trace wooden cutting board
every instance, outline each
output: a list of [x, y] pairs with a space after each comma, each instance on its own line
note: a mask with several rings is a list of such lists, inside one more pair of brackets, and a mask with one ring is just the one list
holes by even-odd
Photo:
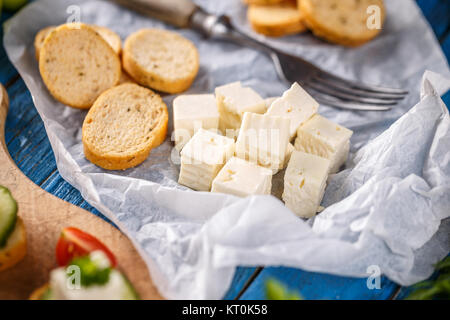
[[125, 235], [108, 223], [91, 213], [51, 195], [32, 182], [19, 170], [10, 156], [5, 143], [4, 131], [6, 117], [9, 105], [9, 100], [5, 89], [0, 84], [0, 184], [8, 187], [18, 203], [19, 210], [18, 214], [24, 222], [27, 235], [27, 255], [21, 262], [11, 269], [0, 272], [0, 299], [28, 299], [32, 291], [48, 282], [50, 271], [57, 266], [55, 256], [55, 247], [61, 232], [62, 228], [69, 226], [77, 227], [95, 236], [108, 246], [117, 257], [119, 268], [125, 273], [140, 295], [141, 299], [162, 299], [151, 280], [146, 265], [130, 241]]

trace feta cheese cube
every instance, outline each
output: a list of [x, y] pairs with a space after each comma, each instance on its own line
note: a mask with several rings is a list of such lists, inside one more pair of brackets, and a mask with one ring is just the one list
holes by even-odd
[[199, 129], [181, 151], [181, 168], [178, 183], [199, 191], [209, 191], [211, 187], [212, 182], [225, 163], [234, 155], [235, 147], [234, 140], [203, 129]]
[[290, 137], [292, 140], [295, 136], [299, 127], [318, 112], [319, 103], [314, 99], [298, 84], [294, 83], [289, 90], [285, 91], [281, 98], [274, 101], [267, 112], [267, 115], [287, 117], [291, 120], [290, 125]]
[[338, 171], [340, 167], [344, 164], [348, 156], [350, 146], [349, 141], [353, 133], [352, 131], [329, 120], [319, 115], [316, 115], [298, 129], [297, 136], [295, 143], [295, 148], [300, 151], [317, 155], [330, 160], [331, 164], [330, 169], [330, 173], [334, 173]]
[[286, 168], [290, 159], [291, 156], [294, 151], [296, 150], [293, 144], [292, 143], [288, 143], [288, 145], [286, 151], [285, 159], [283, 168]]
[[242, 87], [240, 82], [236, 82], [215, 88], [215, 92], [220, 118], [219, 128], [225, 133], [226, 129], [239, 129], [241, 123], [242, 117], [245, 112], [262, 113], [266, 112], [266, 106], [264, 101], [252, 88]]
[[261, 167], [239, 158], [233, 157], [226, 163], [212, 183], [212, 188], [211, 192], [225, 193], [235, 195], [241, 197], [245, 197], [251, 195], [255, 195], [270, 194], [271, 192], [272, 171], [268, 169]]
[[236, 156], [240, 158], [270, 169], [275, 172], [283, 168], [287, 149], [289, 141], [289, 128], [290, 120], [286, 118], [263, 115], [247, 112], [244, 115], [238, 138], [236, 144]]
[[304, 218], [311, 218], [318, 212], [324, 193], [330, 164], [329, 160], [318, 156], [298, 151], [294, 151], [291, 156], [284, 178], [284, 190], [282, 198], [286, 206], [292, 210], [298, 216]]
[[173, 136], [176, 148], [179, 150], [183, 147], [200, 128], [217, 131], [219, 124], [219, 112], [218, 112], [215, 98], [213, 94], [201, 94], [199, 95], [181, 95], [174, 99], [173, 104], [173, 111], [174, 127]]
[[267, 111], [271, 106], [273, 102], [280, 98], [281, 97], [271, 97], [264, 99], [264, 100], [266, 107], [266, 113]]

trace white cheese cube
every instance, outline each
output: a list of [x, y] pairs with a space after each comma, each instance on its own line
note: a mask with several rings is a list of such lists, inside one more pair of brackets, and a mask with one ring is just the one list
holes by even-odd
[[318, 156], [298, 151], [294, 151], [291, 156], [285, 175], [284, 182], [284, 190], [282, 198], [286, 206], [292, 210], [298, 216], [304, 218], [311, 218], [318, 212], [324, 193], [330, 164], [329, 160]]
[[242, 87], [240, 82], [236, 82], [215, 88], [215, 92], [220, 118], [219, 128], [225, 133], [226, 129], [239, 129], [241, 123], [242, 117], [245, 112], [262, 113], [266, 112], [266, 106], [264, 101], [252, 88]]
[[192, 138], [181, 151], [181, 168], [178, 183], [199, 191], [209, 191], [212, 183], [217, 174], [230, 157], [234, 156], [235, 146], [234, 140], [203, 129], [199, 129]]
[[247, 112], [244, 115], [238, 138], [236, 144], [236, 155], [240, 158], [270, 169], [275, 172], [283, 168], [287, 149], [289, 141], [289, 128], [290, 120], [286, 118], [263, 115]]
[[271, 106], [273, 102], [280, 98], [281, 97], [271, 97], [264, 99], [264, 100], [266, 107], [266, 113], [267, 111]]
[[285, 159], [283, 168], [286, 168], [289, 162], [291, 156], [294, 151], [296, 150], [293, 144], [292, 143], [288, 143], [288, 145], [286, 151]]
[[230, 194], [242, 197], [245, 197], [251, 195], [255, 195], [270, 194], [271, 192], [272, 171], [268, 169], [261, 167], [239, 158], [233, 157], [226, 163], [212, 183], [212, 188], [211, 192], [224, 193]]
[[330, 173], [334, 173], [338, 171], [340, 167], [344, 164], [348, 156], [349, 148], [350, 146], [349, 141], [353, 133], [352, 131], [329, 120], [319, 115], [316, 115], [298, 129], [297, 136], [295, 143], [295, 148], [300, 151], [317, 155], [330, 160], [331, 164], [330, 169]]
[[215, 98], [213, 94], [202, 94], [198, 95], [181, 95], [174, 99], [173, 104], [173, 109], [174, 129], [173, 136], [176, 148], [180, 150], [200, 128], [217, 131], [219, 124], [219, 112], [218, 112]]
[[267, 112], [267, 115], [287, 117], [291, 120], [290, 125], [290, 130], [289, 130], [291, 139], [295, 137], [298, 128], [309, 119], [318, 112], [319, 103], [314, 99], [298, 84], [294, 83], [289, 90], [283, 93], [282, 97], [273, 102]]

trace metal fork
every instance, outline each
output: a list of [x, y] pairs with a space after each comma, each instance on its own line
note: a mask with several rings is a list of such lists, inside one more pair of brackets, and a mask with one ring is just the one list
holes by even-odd
[[158, 18], [179, 27], [187, 27], [198, 31], [208, 38], [216, 40], [229, 41], [256, 49], [264, 52], [271, 57], [278, 75], [281, 79], [290, 82], [297, 82], [312, 94], [319, 103], [344, 109], [370, 111], [388, 111], [408, 94], [407, 90], [370, 85], [344, 79], [323, 70], [299, 57], [283, 52], [245, 34], [234, 28], [229, 17], [210, 14], [194, 4], [191, 0], [115, 0], [116, 2], [136, 10], [141, 13]]

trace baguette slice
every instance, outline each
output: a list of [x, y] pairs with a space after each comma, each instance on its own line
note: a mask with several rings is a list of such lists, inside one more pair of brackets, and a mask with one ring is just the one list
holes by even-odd
[[2, 271], [12, 267], [22, 260], [25, 257], [27, 248], [26, 239], [26, 233], [24, 224], [22, 220], [18, 217], [14, 230], [9, 237], [5, 247], [0, 249], [0, 271]]
[[110, 29], [106, 27], [94, 25], [90, 26], [98, 33], [99, 33], [102, 38], [109, 44], [116, 54], [120, 55], [122, 48], [122, 42], [120, 36], [116, 33]]
[[285, 0], [243, 0], [244, 3], [248, 5], [273, 5], [281, 3], [287, 1]]
[[253, 29], [257, 32], [268, 36], [277, 37], [284, 36], [301, 32], [306, 31], [306, 27], [303, 22], [303, 15], [297, 7], [295, 0], [273, 5], [250, 5], [247, 13], [248, 19]]
[[121, 64], [118, 56], [104, 39], [90, 26], [82, 24], [66, 24], [58, 27], [47, 36], [40, 51], [39, 64], [40, 73], [46, 86], [55, 99], [71, 107], [85, 109], [90, 108], [101, 93], [119, 83], [121, 72]]
[[125, 42], [122, 56], [124, 69], [140, 84], [160, 91], [174, 94], [182, 92], [189, 88], [198, 73], [199, 67], [199, 57], [197, 49], [192, 42], [174, 32], [164, 30], [150, 29], [143, 29], [130, 35]]
[[139, 165], [148, 157], [151, 150], [161, 144], [166, 137], [168, 121], [168, 112], [165, 104], [159, 95], [150, 90], [131, 83], [126, 83], [110, 89], [105, 92], [97, 99], [85, 118], [82, 129], [82, 139], [85, 155], [88, 160], [100, 167], [110, 170], [123, 170]]
[[[94, 30], [98, 32], [117, 54], [121, 54], [122, 45], [121, 40], [118, 34], [108, 28], [94, 25], [90, 25]], [[36, 35], [34, 43], [36, 59], [39, 60], [40, 51], [42, 47], [46, 37], [57, 27], [55, 26], [50, 26], [40, 30]]]
[[49, 26], [47, 27], [42, 29], [36, 34], [34, 42], [35, 54], [37, 60], [39, 61], [40, 51], [46, 38], [56, 27], [57, 26]]
[[[382, 25], [384, 22], [386, 14], [383, 0], [329, 0], [325, 2], [321, 0], [303, 0], [299, 2], [299, 9], [304, 16], [304, 24], [311, 30], [314, 35], [323, 39], [329, 42], [351, 47], [359, 46], [375, 38], [382, 30]], [[368, 9], [371, 7], [378, 8], [380, 15], [380, 28], [373, 29], [368, 27], [369, 18]]]

